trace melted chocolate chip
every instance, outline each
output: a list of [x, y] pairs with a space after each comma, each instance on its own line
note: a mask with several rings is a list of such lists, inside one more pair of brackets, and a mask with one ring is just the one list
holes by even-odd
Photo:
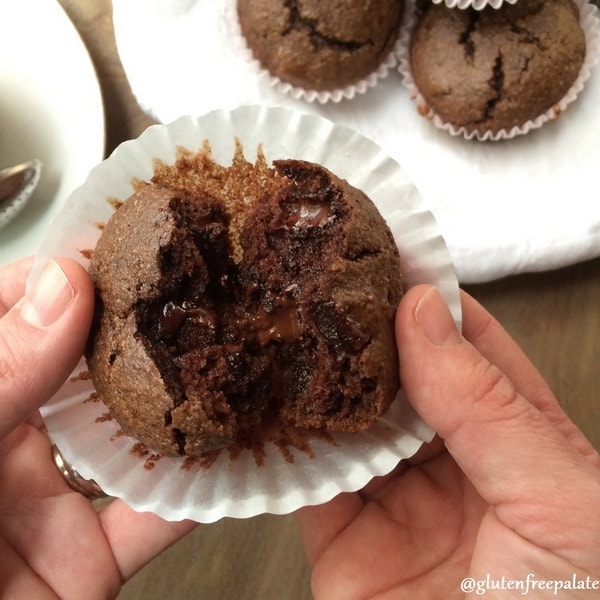
[[201, 324], [214, 329], [216, 325], [213, 315], [207, 310], [201, 307], [194, 306], [190, 301], [184, 301], [179, 305], [172, 301], [167, 301], [159, 310], [157, 317], [161, 334], [167, 337], [173, 336], [180, 330], [187, 319], [193, 319], [196, 324]]
[[241, 341], [256, 342], [261, 346], [265, 346], [270, 342], [294, 342], [299, 336], [298, 309], [294, 301], [290, 299], [279, 298], [273, 304], [273, 309], [268, 311], [261, 307], [254, 311], [249, 311], [234, 317], [231, 322], [237, 334], [237, 339]]

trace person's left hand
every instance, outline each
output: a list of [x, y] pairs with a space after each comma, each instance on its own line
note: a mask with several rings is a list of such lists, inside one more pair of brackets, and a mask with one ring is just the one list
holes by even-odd
[[51, 457], [51, 444], [37, 409], [57, 391], [69, 375], [81, 356], [88, 334], [93, 311], [93, 287], [85, 270], [75, 262], [64, 259], [49, 262], [26, 294], [25, 287], [32, 260], [25, 259], [0, 268], [0, 596], [11, 598], [36, 598], [87, 599], [116, 597], [123, 583], [152, 558], [193, 528], [193, 522], [169, 523], [150, 513], [136, 513], [120, 500], [115, 500], [97, 511], [90, 501], [70, 488], [59, 473]]

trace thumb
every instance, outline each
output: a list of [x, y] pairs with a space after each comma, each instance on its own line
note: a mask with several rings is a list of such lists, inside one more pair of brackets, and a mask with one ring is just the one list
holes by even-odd
[[73, 261], [64, 259], [59, 261], [49, 261], [44, 267], [25, 294], [0, 320], [0, 439], [4, 438], [11, 430], [26, 419], [56, 392], [68, 376], [81, 356], [87, 338], [93, 311], [93, 286], [83, 267]]
[[[598, 470], [575, 449], [546, 415], [519, 392], [504, 372], [486, 358], [458, 332], [450, 313], [438, 290], [429, 286], [417, 286], [409, 291], [401, 302], [397, 317], [397, 336], [402, 384], [407, 396], [419, 414], [443, 439], [449, 452], [486, 501], [495, 506], [526, 499], [543, 501], [556, 496], [557, 481], [564, 482], [564, 490], [569, 488], [568, 478], [574, 478], [572, 489], [576, 490], [582, 477], [592, 475], [597, 487]], [[496, 355], [512, 351], [506, 337], [498, 337], [497, 344], [507, 346], [496, 348]], [[532, 377], [537, 376], [535, 369], [528, 364]]]

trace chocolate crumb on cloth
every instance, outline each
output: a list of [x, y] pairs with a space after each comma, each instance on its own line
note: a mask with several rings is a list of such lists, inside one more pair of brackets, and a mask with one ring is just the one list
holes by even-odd
[[498, 10], [488, 6], [481, 10], [455, 9], [429, 3], [419, 3], [420, 14], [410, 40], [410, 68], [414, 83], [430, 108], [446, 123], [480, 135], [521, 126], [546, 112], [563, 98], [578, 76], [586, 51], [585, 37], [579, 22], [579, 9], [572, 0], [524, 0], [512, 5], [504, 3]]
[[254, 447], [269, 438], [278, 425], [296, 430], [360, 432], [373, 424], [394, 399], [399, 387], [393, 323], [402, 288], [398, 250], [390, 231], [374, 204], [361, 192], [319, 165], [297, 160], [277, 160], [269, 167], [260, 153], [255, 165], [246, 161], [239, 146], [230, 168], [215, 164], [208, 148], [198, 154], [182, 151], [174, 166], [157, 163], [152, 183], [136, 182], [136, 192], [118, 209], [101, 234], [89, 266], [97, 291], [97, 314], [86, 357], [96, 389], [125, 432], [165, 455], [200, 456], [223, 448]]
[[404, 12], [404, 0], [333, 0], [327, 3], [316, 0], [237, 0], [237, 15], [242, 34], [255, 59], [272, 75], [306, 90], [332, 90], [353, 84], [373, 73], [391, 53], [397, 40]]

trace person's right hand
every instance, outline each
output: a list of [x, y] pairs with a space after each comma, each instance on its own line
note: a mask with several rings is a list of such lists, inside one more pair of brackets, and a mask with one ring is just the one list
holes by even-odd
[[[462, 294], [464, 329], [460, 335], [439, 292], [427, 285], [410, 289], [400, 304], [397, 319], [397, 335], [402, 383], [409, 401], [441, 437], [387, 476], [374, 480], [360, 493], [342, 494], [325, 505], [304, 508], [296, 513], [312, 568], [312, 583], [315, 599], [434, 600], [465, 597], [465, 592], [487, 598], [600, 598], [600, 456], [564, 413], [544, 380], [512, 339], [492, 317], [468, 295]], [[571, 585], [574, 579], [589, 589], [555, 592], [553, 585]], [[508, 589], [506, 585], [523, 585], [520, 589]]]

